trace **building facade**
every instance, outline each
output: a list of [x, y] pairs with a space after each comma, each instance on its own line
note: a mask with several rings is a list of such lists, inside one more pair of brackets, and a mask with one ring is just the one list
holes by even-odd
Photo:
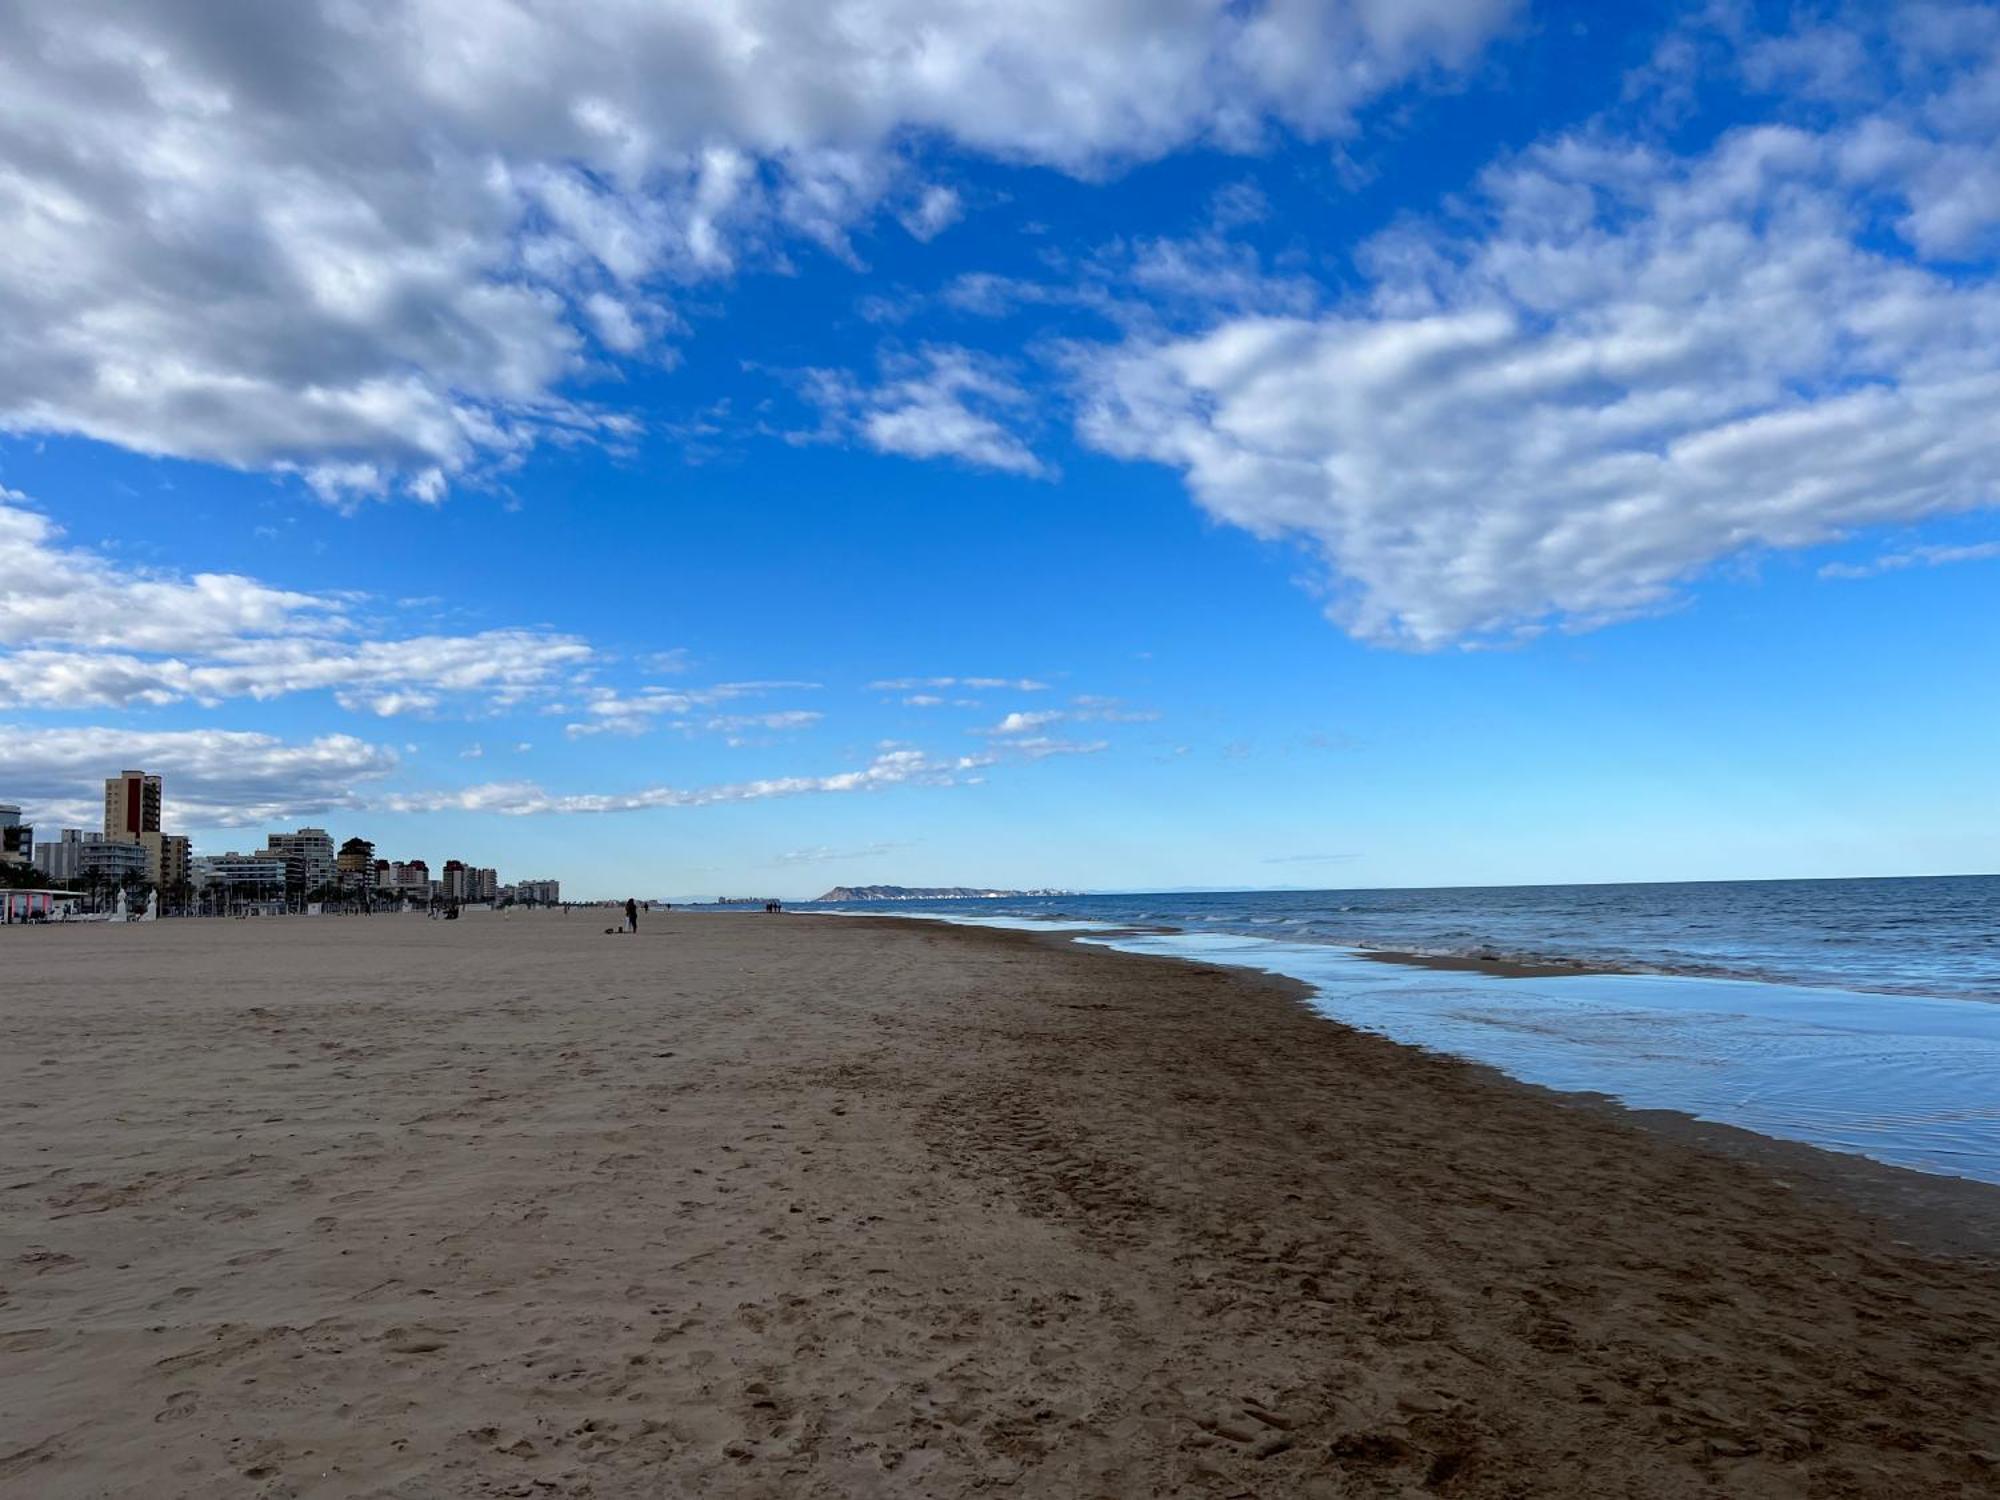
[[147, 879], [159, 889], [169, 890], [189, 880], [190, 844], [185, 837], [153, 831], [145, 831], [136, 836], [136, 841], [147, 854]]
[[306, 827], [291, 833], [275, 833], [267, 835], [266, 850], [285, 860], [288, 872], [287, 879], [289, 884], [309, 893], [333, 884], [336, 876], [336, 849], [331, 835], [325, 829]]
[[342, 843], [336, 856], [336, 880], [343, 890], [353, 895], [364, 897], [372, 896], [374, 876], [374, 845], [369, 840], [353, 837]]
[[427, 864], [424, 860], [403, 861], [377, 860], [373, 864], [375, 887], [382, 894], [416, 902], [428, 902], [433, 894], [433, 887]]
[[207, 894], [218, 894], [224, 897], [273, 898], [283, 895], [287, 880], [287, 862], [283, 856], [266, 851], [246, 854], [233, 852], [202, 856], [193, 860], [193, 880], [197, 888]]
[[561, 901], [559, 880], [525, 880], [519, 882], [515, 888], [518, 902], [530, 905], [558, 905]]
[[146, 836], [144, 843], [149, 855], [149, 875], [158, 890], [171, 893], [192, 885], [192, 853], [189, 839], [181, 835], [160, 834]]
[[34, 857], [34, 831], [32, 826], [22, 821], [20, 807], [10, 804], [0, 804], [0, 863], [32, 864]]
[[34, 865], [53, 885], [63, 885], [81, 878], [80, 849], [85, 839], [97, 840], [102, 835], [86, 834], [81, 829], [61, 829], [56, 840], [44, 840], [37, 844], [34, 854]]
[[161, 777], [136, 770], [127, 770], [105, 781], [103, 834], [108, 838], [138, 841], [140, 834], [161, 832]]
[[148, 851], [136, 841], [98, 836], [85, 838], [79, 842], [76, 853], [77, 877], [88, 884], [124, 885], [145, 882], [150, 879]]

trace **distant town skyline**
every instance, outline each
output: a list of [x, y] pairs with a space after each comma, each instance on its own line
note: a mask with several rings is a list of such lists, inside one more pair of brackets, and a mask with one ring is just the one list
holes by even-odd
[[94, 45], [100, 7], [35, 5], [0, 22], [0, 192], [12, 229], [0, 249], [0, 796], [46, 827], [92, 827], [100, 779], [126, 764], [165, 774], [167, 827], [213, 854], [260, 828], [357, 829], [393, 855], [461, 853], [589, 895], [812, 894], [831, 885], [1364, 887], [1975, 872], [2000, 866], [2000, 227], [2000, 9], [1945, 1], [1860, 7], [1498, 0], [1429, 5], [944, 8], [917, 55], [869, 0], [810, 7], [610, 7], [588, 28], [522, 6], [503, 49], [392, 0], [393, 25], [311, 0], [223, 47], [187, 7], [121, 10], [116, 55]]

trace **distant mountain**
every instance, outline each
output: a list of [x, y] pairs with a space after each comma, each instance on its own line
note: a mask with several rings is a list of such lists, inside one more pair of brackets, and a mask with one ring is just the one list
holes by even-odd
[[1008, 890], [959, 887], [907, 887], [892, 885], [870, 885], [856, 887], [836, 886], [818, 898], [818, 902], [831, 903], [877, 902], [927, 900], [963, 900], [1073, 895], [1077, 893], [1058, 890]]

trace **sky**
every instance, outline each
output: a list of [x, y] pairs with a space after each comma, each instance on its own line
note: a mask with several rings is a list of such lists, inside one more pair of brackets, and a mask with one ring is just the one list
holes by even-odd
[[103, 776], [134, 766], [164, 775], [166, 825], [213, 853], [306, 823], [373, 840], [384, 858], [461, 859], [587, 897], [810, 896], [835, 883], [1305, 888], [1978, 872], [2000, 858], [2000, 6], [1972, 4], [1589, 4], [1542, 0], [315, 0], [0, 0], [0, 787], [40, 828], [93, 825]]

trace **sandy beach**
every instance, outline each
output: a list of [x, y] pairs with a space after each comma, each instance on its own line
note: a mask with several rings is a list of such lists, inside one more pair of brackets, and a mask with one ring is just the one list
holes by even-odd
[[1540, 1093], [1319, 1019], [1281, 982], [1006, 934], [894, 921], [671, 915], [614, 939], [604, 914], [181, 923], [8, 933], [0, 960], [0, 1494], [11, 1496], [964, 1496], [1984, 1496], [2000, 1492], [2000, 1279], [1983, 1226], [1992, 1201], [1796, 1148], [1769, 1156]]

